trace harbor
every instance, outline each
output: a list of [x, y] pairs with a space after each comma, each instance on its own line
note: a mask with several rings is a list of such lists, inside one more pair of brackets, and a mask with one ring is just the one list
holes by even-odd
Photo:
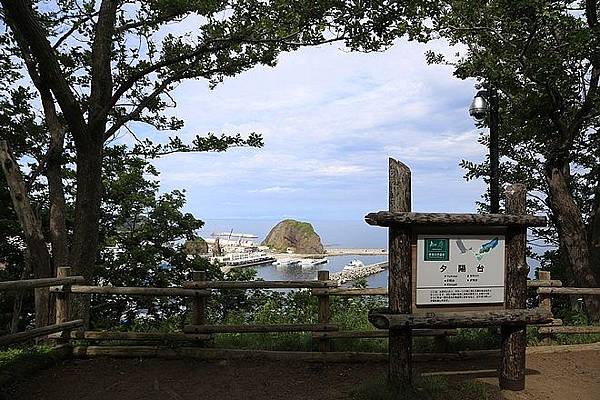
[[258, 244], [258, 236], [250, 233], [233, 232], [235, 231], [212, 233], [209, 237], [204, 239], [208, 246], [208, 252], [206, 256], [211, 262], [219, 264], [223, 272], [228, 272], [233, 269], [250, 268], [256, 270], [257, 278], [268, 280], [315, 280], [319, 270], [330, 270], [332, 280], [336, 280], [341, 284], [349, 284], [354, 280], [366, 278], [369, 286], [383, 286], [387, 280], [387, 249], [383, 248], [355, 247], [321, 247], [320, 253], [296, 251], [295, 247], [286, 247], [285, 251], [277, 250], [262, 244]]

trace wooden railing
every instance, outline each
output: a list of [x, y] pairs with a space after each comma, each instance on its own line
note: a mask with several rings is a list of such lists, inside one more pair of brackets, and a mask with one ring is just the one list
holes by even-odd
[[[0, 345], [5, 345], [30, 340], [35, 338], [44, 337], [54, 333], [61, 332], [67, 335], [70, 330], [78, 328], [83, 326], [84, 320], [69, 320], [68, 299], [68, 294], [60, 294], [56, 300], [56, 320], [55, 324], [37, 328], [22, 332], [0, 336]], [[56, 278], [44, 278], [24, 280], [0, 282], [0, 291], [7, 291], [32, 289], [62, 285], [67, 289], [69, 285], [86, 282], [82, 276], [69, 276], [70, 268], [60, 268]]]
[[[537, 292], [539, 299], [539, 307], [551, 311], [552, 307], [551, 298], [552, 295], [600, 295], [600, 288], [582, 288], [562, 287], [561, 281], [552, 281], [559, 283], [552, 285], [546, 285], [546, 287], [538, 287]], [[561, 320], [556, 320], [557, 323], [541, 327], [537, 330], [542, 337], [542, 341], [550, 338], [552, 334], [562, 333], [563, 334], [589, 334], [600, 333], [600, 326], [563, 326]], [[548, 271], [539, 271], [539, 278], [542, 280], [551, 281], [551, 273]]]
[[[339, 326], [331, 322], [331, 304], [332, 296], [348, 297], [357, 296], [388, 296], [387, 288], [350, 288], [340, 287], [336, 281], [329, 280], [329, 271], [319, 271], [317, 281], [207, 281], [205, 273], [200, 271], [194, 272], [192, 280], [184, 283], [182, 287], [155, 288], [145, 287], [126, 287], [81, 285], [85, 280], [80, 276], [69, 276], [70, 268], [59, 268], [58, 277], [15, 281], [0, 282], [0, 290], [18, 290], [32, 288], [49, 287], [51, 292], [56, 293], [56, 324], [0, 337], [0, 346], [16, 342], [49, 335], [59, 343], [65, 343], [71, 339], [100, 341], [126, 341], [193, 342], [202, 343], [212, 339], [214, 334], [223, 333], [310, 332], [312, 338], [318, 342], [320, 352], [332, 351], [332, 341], [340, 339], [388, 338], [388, 330], [383, 322], [379, 329], [359, 331], [342, 331]], [[90, 331], [76, 331], [84, 325], [82, 320], [69, 321], [69, 302], [71, 294], [83, 294], [143, 296], [166, 296], [189, 297], [191, 301], [191, 324], [185, 326], [182, 333]], [[318, 323], [313, 324], [229, 325], [208, 325], [206, 319], [207, 298], [211, 295], [211, 290], [229, 290], [232, 289], [242, 290], [259, 289], [309, 289], [312, 295], [318, 297]], [[551, 295], [600, 295], [600, 288], [565, 288], [560, 281], [551, 279], [548, 271], [540, 271], [539, 279], [527, 281], [527, 286], [537, 291], [539, 298], [539, 307], [543, 310], [551, 311]], [[539, 333], [545, 338], [556, 333], [600, 333], [600, 326], [562, 326], [562, 320], [554, 319], [550, 324], [539, 325]], [[412, 321], [417, 329], [412, 330], [414, 336], [444, 337], [456, 335], [456, 329], [441, 322], [436, 329], [418, 327], [416, 322]]]

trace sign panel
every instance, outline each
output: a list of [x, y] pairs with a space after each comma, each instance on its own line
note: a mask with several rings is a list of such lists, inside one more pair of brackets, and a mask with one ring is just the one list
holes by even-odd
[[416, 305], [439, 305], [501, 303], [504, 301], [505, 260], [505, 235], [419, 235], [417, 242], [417, 264]]

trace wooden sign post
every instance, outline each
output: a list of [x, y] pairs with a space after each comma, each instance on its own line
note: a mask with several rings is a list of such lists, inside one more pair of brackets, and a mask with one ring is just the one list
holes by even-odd
[[[526, 263], [526, 227], [509, 227], [507, 231], [507, 258], [506, 262], [507, 266], [505, 297], [505, 307], [513, 309], [526, 309], [526, 304], [528, 267]], [[501, 358], [499, 382], [501, 389], [516, 390], [524, 390], [525, 384], [526, 325], [513, 326], [501, 325]], [[506, 213], [516, 215], [526, 215], [526, 190], [523, 184], [515, 184], [507, 187], [506, 192]]]
[[393, 159], [389, 159], [389, 210], [369, 214], [364, 218], [368, 224], [389, 227], [389, 309], [373, 310], [369, 313], [369, 319], [378, 329], [389, 329], [389, 355], [388, 378], [390, 385], [397, 389], [412, 384], [412, 328], [432, 329], [446, 328], [500, 326], [502, 335], [501, 358], [499, 377], [501, 389], [523, 390], [525, 382], [526, 325], [549, 323], [553, 317], [548, 309], [526, 309], [527, 272], [526, 255], [526, 230], [528, 226], [546, 226], [545, 218], [526, 214], [526, 191], [524, 186], [519, 184], [509, 186], [506, 193], [506, 214], [469, 214], [411, 213], [411, 173], [409, 167]]
[[[388, 283], [389, 305], [390, 313], [405, 314], [411, 312], [412, 304], [411, 288], [412, 284], [411, 237], [411, 229], [404, 227], [389, 227], [389, 274]], [[412, 333], [410, 328], [389, 329], [389, 383], [394, 386], [412, 385]], [[402, 163], [390, 158], [389, 163], [389, 210], [393, 212], [411, 212], [411, 173], [409, 168]]]

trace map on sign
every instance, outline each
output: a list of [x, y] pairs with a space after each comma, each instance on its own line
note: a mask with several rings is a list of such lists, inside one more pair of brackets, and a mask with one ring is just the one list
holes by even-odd
[[416, 305], [436, 305], [502, 303], [504, 299], [505, 257], [505, 237], [501, 235], [419, 235], [417, 243], [417, 266]]

